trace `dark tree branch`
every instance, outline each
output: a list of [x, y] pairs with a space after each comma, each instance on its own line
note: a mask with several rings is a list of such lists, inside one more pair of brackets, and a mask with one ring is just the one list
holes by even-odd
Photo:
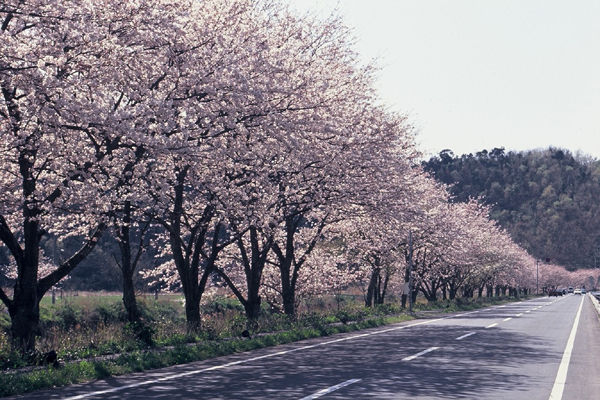
[[11, 253], [17, 262], [17, 264], [20, 264], [24, 254], [23, 250], [19, 244], [16, 238], [8, 225], [4, 217], [0, 214], [0, 239], [9, 249]]
[[108, 226], [104, 223], [100, 223], [91, 236], [81, 248], [77, 252], [50, 274], [40, 280], [38, 284], [38, 296], [40, 297], [52, 287], [72, 271], [95, 247]]

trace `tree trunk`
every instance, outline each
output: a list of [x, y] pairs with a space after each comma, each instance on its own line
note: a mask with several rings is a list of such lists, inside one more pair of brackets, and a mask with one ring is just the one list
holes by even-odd
[[245, 311], [246, 316], [249, 321], [255, 321], [260, 316], [261, 310], [261, 296], [249, 296], [248, 302], [244, 305]]
[[379, 303], [377, 303], [381, 305], [384, 304], [386, 293], [387, 295], [387, 290], [389, 283], [390, 275], [388, 270], [386, 268], [386, 272], [383, 284], [383, 288], [382, 286], [381, 291], [379, 298]]
[[377, 283], [379, 279], [379, 270], [377, 269], [373, 269], [369, 282], [365, 299], [365, 306], [368, 307], [372, 307], [374, 303], [374, 300]]
[[449, 285], [448, 289], [449, 291], [449, 298], [450, 300], [454, 300], [456, 298], [457, 292], [458, 289], [455, 287], [454, 283], [451, 282]]
[[122, 280], [123, 302], [130, 322], [139, 321], [140, 315], [135, 294], [133, 277], [135, 269], [135, 265], [132, 261], [131, 240], [130, 230], [131, 220], [131, 205], [129, 201], [126, 201], [124, 206], [123, 215], [123, 223], [119, 227], [115, 219], [115, 231], [118, 238], [118, 242], [121, 255], [121, 260], [120, 267], [122, 274]]
[[296, 318], [296, 285], [300, 270], [307, 258], [315, 248], [324, 227], [327, 221], [327, 216], [322, 219], [314, 235], [306, 247], [301, 257], [297, 258], [294, 239], [298, 227], [304, 216], [300, 215], [286, 217], [285, 224], [285, 232], [284, 247], [280, 247], [278, 243], [274, 242], [272, 248], [277, 257], [280, 272], [282, 295], [284, 313], [292, 318]]
[[[404, 290], [403, 289], [403, 293], [401, 297], [401, 306], [403, 309], [407, 307], [406, 306], [408, 299], [408, 291]], [[405, 268], [405, 275], [404, 288], [408, 287], [410, 277], [410, 273], [409, 268]]]
[[429, 302], [433, 302], [437, 301], [437, 283], [434, 281], [427, 282], [426, 280], [423, 280], [421, 284], [421, 291], [424, 295], [427, 301]]
[[39, 261], [39, 238], [42, 236], [36, 221], [29, 220], [24, 224], [25, 240], [25, 249], [22, 250], [9, 228], [4, 218], [0, 216], [0, 238], [9, 248], [18, 265], [19, 273], [14, 288], [12, 300], [0, 288], [0, 298], [7, 306], [11, 320], [11, 338], [13, 347], [25, 353], [35, 350], [35, 337], [39, 332], [39, 321], [40, 315], [39, 304], [45, 293], [75, 268], [93, 249], [98, 242], [106, 228], [105, 224], [100, 224], [83, 246], [72, 256], [51, 273], [38, 280], [37, 276]]
[[222, 271], [216, 270], [224, 279], [244, 307], [246, 316], [249, 321], [255, 321], [260, 316], [261, 308], [261, 299], [260, 294], [261, 281], [268, 254], [269, 254], [273, 241], [272, 235], [262, 242], [262, 248], [259, 238], [261, 231], [252, 225], [248, 230], [249, 234], [250, 244], [249, 253], [244, 243], [243, 236], [237, 231], [237, 243], [240, 253], [246, 278], [247, 299], [244, 298], [242, 294], [231, 280]]
[[[209, 278], [215, 270], [215, 262], [220, 251], [229, 243], [220, 243], [220, 235], [222, 224], [220, 220], [213, 221], [215, 214], [214, 207], [210, 204], [205, 207], [202, 217], [192, 223], [184, 217], [185, 212], [183, 206], [185, 193], [184, 186], [190, 166], [186, 166], [176, 170], [176, 182], [174, 186], [175, 196], [172, 210], [167, 221], [163, 219], [157, 219], [169, 232], [170, 245], [174, 262], [181, 280], [182, 288], [186, 302], [185, 306], [188, 329], [192, 331], [200, 329], [201, 316], [200, 311], [200, 302]], [[187, 236], [182, 228], [184, 224], [194, 234]], [[210, 233], [211, 226], [213, 230], [211, 237], [207, 237]]]
[[292, 285], [290, 274], [291, 267], [286, 267], [284, 263], [284, 268], [280, 268], [281, 275], [282, 289], [282, 296], [284, 313], [294, 319], [296, 312], [295, 291]]
[[200, 304], [201, 298], [200, 294], [198, 290], [194, 290], [192, 291], [184, 291], [185, 303], [185, 310], [187, 326], [188, 332], [198, 332], [201, 327], [201, 321]]
[[137, 304], [137, 300], [135, 295], [135, 291], [133, 279], [133, 276], [129, 274], [125, 275], [124, 273], [123, 278], [123, 300], [124, 306], [127, 312], [128, 321], [133, 322], [140, 320], [140, 312]]
[[9, 314], [11, 318], [11, 332], [13, 348], [18, 349], [23, 353], [32, 352], [35, 348], [35, 338], [38, 333], [40, 312], [39, 311], [39, 300], [35, 289], [37, 285], [35, 281], [28, 283], [22, 282], [16, 285], [12, 305], [9, 309]]

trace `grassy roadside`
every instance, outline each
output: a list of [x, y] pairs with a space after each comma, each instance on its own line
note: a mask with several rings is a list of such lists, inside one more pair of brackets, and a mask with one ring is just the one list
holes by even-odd
[[415, 310], [418, 314], [397, 313], [393, 315], [373, 316], [363, 320], [344, 323], [331, 323], [331, 320], [319, 319], [308, 327], [297, 327], [281, 332], [267, 333], [251, 338], [232, 338], [213, 340], [208, 340], [193, 344], [179, 344], [169, 348], [137, 350], [108, 359], [89, 359], [66, 363], [59, 368], [48, 367], [24, 371], [13, 371], [0, 374], [0, 397], [26, 393], [38, 390], [62, 386], [136, 372], [204, 360], [231, 354], [289, 343], [311, 338], [321, 337], [397, 323], [417, 318], [417, 315], [424, 315], [428, 312], [445, 313], [470, 310], [515, 301], [515, 298], [494, 298], [465, 302], [458, 302], [423, 305]]

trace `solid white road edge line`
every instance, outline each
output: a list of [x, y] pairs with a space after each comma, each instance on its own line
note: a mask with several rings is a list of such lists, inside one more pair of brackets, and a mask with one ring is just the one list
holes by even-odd
[[402, 361], [409, 361], [428, 353], [433, 351], [439, 349], [439, 347], [431, 347], [414, 355], [407, 357], [403, 358]]
[[582, 299], [569, 337], [567, 343], [557, 374], [552, 391], [549, 398], [551, 400], [561, 400], [567, 376], [568, 369], [578, 326], [585, 296]]
[[344, 387], [358, 382], [362, 380], [360, 379], [353, 379], [346, 381], [339, 384], [319, 391], [309, 396], [301, 398], [300, 400], [310, 400], [318, 398], [324, 395], [340, 389]]

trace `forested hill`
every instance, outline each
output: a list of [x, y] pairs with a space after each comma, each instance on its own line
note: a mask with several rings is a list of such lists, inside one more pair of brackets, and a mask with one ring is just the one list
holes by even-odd
[[450, 185], [456, 201], [464, 201], [471, 197], [481, 197], [484, 202], [492, 206], [492, 217], [511, 234], [514, 240], [536, 257], [543, 259], [549, 258], [569, 269], [600, 267], [600, 161], [587, 156], [575, 155], [566, 150], [554, 148], [521, 152], [505, 152], [504, 148], [488, 150], [456, 157], [450, 150], [444, 150], [440, 154], [423, 163], [424, 168], [431, 173], [440, 181]]

